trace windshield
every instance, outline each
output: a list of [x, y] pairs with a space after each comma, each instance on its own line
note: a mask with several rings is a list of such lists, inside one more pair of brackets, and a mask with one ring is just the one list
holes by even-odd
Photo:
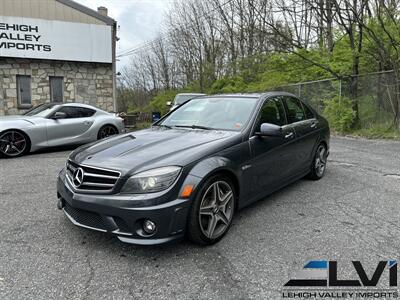
[[46, 104], [42, 104], [38, 106], [33, 108], [24, 114], [27, 116], [38, 116], [43, 117], [47, 116], [54, 107], [57, 104], [53, 103], [50, 103]]
[[174, 111], [160, 123], [156, 125], [159, 125], [171, 127], [175, 126], [180, 127], [190, 127], [194, 128], [199, 127], [204, 127], [204, 129], [215, 129], [240, 131], [245, 126], [249, 119], [252, 111], [256, 104], [258, 99], [256, 98], [248, 98], [218, 97], [216, 98], [206, 98], [194, 99]]
[[198, 95], [177, 95], [174, 100], [174, 104], [176, 105], [180, 105], [191, 99], [198, 97], [200, 96]]

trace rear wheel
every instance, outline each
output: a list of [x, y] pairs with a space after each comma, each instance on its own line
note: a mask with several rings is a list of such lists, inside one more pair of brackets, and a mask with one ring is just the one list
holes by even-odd
[[326, 168], [327, 158], [327, 149], [325, 145], [321, 143], [317, 148], [311, 167], [311, 170], [308, 176], [310, 179], [314, 180], [318, 180], [322, 178], [324, 176]]
[[101, 127], [98, 133], [98, 140], [106, 138], [110, 136], [118, 134], [118, 131], [116, 127], [112, 125], [105, 125]]
[[21, 156], [29, 152], [30, 146], [29, 138], [24, 133], [17, 130], [8, 130], [0, 133], [0, 155], [7, 157], [16, 157]]
[[190, 240], [198, 244], [205, 245], [213, 244], [219, 241], [227, 232], [231, 225], [235, 208], [236, 193], [233, 185], [230, 179], [224, 176], [216, 175], [207, 180], [200, 189], [196, 196], [193, 204], [191, 210], [188, 223], [188, 236]]

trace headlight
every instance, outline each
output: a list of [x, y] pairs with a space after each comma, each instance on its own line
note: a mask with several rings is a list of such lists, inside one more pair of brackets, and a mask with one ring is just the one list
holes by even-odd
[[122, 188], [121, 193], [131, 193], [135, 194], [142, 193], [149, 193], [158, 192], [166, 189], [172, 185], [178, 176], [181, 170], [181, 167], [175, 166], [168, 166], [154, 169], [142, 172], [134, 175], [130, 177]]

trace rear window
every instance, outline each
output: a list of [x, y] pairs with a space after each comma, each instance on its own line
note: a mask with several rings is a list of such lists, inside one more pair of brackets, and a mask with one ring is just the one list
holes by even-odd
[[287, 119], [289, 124], [301, 121], [306, 119], [306, 118], [302, 105], [298, 99], [291, 97], [285, 97], [285, 100], [287, 108]]
[[311, 119], [315, 117], [313, 112], [312, 111], [307, 105], [303, 104], [303, 108], [305, 112], [306, 116], [307, 119]]
[[96, 111], [88, 108], [80, 108], [82, 118], [83, 117], [90, 117], [94, 115]]

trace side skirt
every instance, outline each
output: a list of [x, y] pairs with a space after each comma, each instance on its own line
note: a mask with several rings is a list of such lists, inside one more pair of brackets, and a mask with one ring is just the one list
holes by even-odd
[[296, 175], [291, 177], [285, 181], [280, 185], [274, 187], [270, 189], [267, 193], [259, 195], [255, 197], [249, 201], [244, 202], [239, 199], [238, 203], [239, 203], [238, 207], [238, 211], [252, 204], [261, 200], [279, 190], [286, 186], [287, 186], [293, 183], [306, 176], [310, 171], [308, 168], [300, 173], [296, 174]]

